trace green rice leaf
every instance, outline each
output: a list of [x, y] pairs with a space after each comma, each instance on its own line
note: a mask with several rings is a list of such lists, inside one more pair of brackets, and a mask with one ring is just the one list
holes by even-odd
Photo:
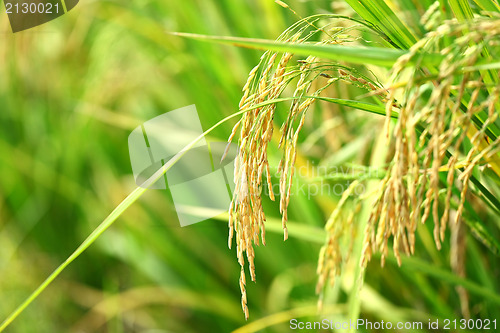
[[[446, 283], [463, 287], [472, 293], [482, 297], [486, 300], [494, 304], [500, 304], [500, 295], [499, 295], [490, 289], [477, 284], [467, 279], [462, 278], [447, 270], [437, 267], [417, 258], [411, 257], [402, 257], [402, 265], [408, 269], [409, 269], [425, 273], [430, 276], [433, 276]], [[386, 260], [396, 264], [395, 257], [389, 256]]]
[[474, 1], [483, 11], [496, 12], [500, 12], [500, 7], [497, 2], [496, 2], [492, 0], [474, 0]]
[[[358, 64], [369, 64], [388, 67], [392, 66], [400, 56], [407, 55], [407, 51], [372, 47], [357, 47], [338, 45], [329, 45], [301, 43], [303, 44], [279, 42], [270, 40], [232, 37], [211, 36], [186, 33], [175, 33], [175, 35], [188, 38], [206, 41], [264, 50], [271, 50], [277, 52], [288, 52], [305, 56], [311, 55], [322, 58]], [[412, 58], [411, 63], [415, 63], [420, 59], [421, 65], [436, 66], [440, 64], [443, 58], [440, 54], [428, 54], [426, 53]]]
[[458, 20], [461, 21], [466, 21], [472, 19], [474, 15], [470, 6], [468, 0], [449, 0], [450, 7], [451, 7], [453, 12]]
[[375, 0], [346, 0], [349, 5], [355, 10], [365, 19], [377, 27], [386, 34], [389, 39], [396, 44], [398, 48], [404, 49], [408, 49], [416, 42], [416, 38], [393, 11], [388, 6], [385, 1]]

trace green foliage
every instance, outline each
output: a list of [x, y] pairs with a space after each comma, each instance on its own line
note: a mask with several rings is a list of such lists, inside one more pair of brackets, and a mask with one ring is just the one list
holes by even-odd
[[[83, 3], [62, 18], [23, 34], [5, 34], [0, 41], [0, 106], [0, 243], [4, 246], [0, 253], [1, 331], [30, 332], [96, 331], [101, 332], [141, 332], [151, 330], [194, 332], [287, 332], [289, 319], [312, 320], [327, 318], [336, 321], [365, 318], [375, 321], [421, 321], [467, 317], [500, 320], [499, 267], [500, 214], [498, 166], [495, 160], [479, 162], [471, 171], [467, 200], [463, 203], [463, 224], [449, 227], [439, 252], [436, 248], [432, 223], [421, 224], [416, 231], [415, 253], [397, 266], [397, 258], [389, 253], [382, 269], [379, 254], [362, 270], [364, 227], [373, 208], [370, 196], [377, 193], [377, 184], [387, 173], [390, 150], [383, 132], [387, 103], [360, 83], [360, 78], [369, 78], [382, 87], [390, 82], [390, 69], [403, 57], [407, 57], [406, 70], [417, 74], [412, 78], [401, 74], [400, 87], [437, 87], [444, 48], [455, 43], [455, 38], [439, 40], [434, 49], [415, 49], [414, 45], [450, 17], [466, 23], [475, 16], [495, 18], [500, 9], [495, 0], [441, 1], [434, 11], [426, 14], [433, 1], [348, 1], [288, 2], [303, 17], [335, 9], [335, 15], [316, 15], [314, 25], [326, 25], [324, 32], [346, 41], [346, 45], [278, 42], [273, 40], [297, 21], [295, 14], [269, 1], [142, 1], [118, 4], [110, 2]], [[339, 194], [319, 193], [314, 196], [299, 192], [290, 199], [288, 229], [289, 239], [283, 243], [279, 205], [263, 197], [263, 207], [266, 213], [267, 245], [255, 248], [257, 283], [247, 285], [250, 319], [246, 323], [239, 304], [238, 269], [234, 250], [227, 249], [227, 215], [186, 228], [179, 228], [169, 192], [134, 189], [127, 149], [127, 136], [133, 128], [156, 115], [190, 104], [196, 104], [210, 140], [226, 140], [238, 115], [276, 103], [275, 124], [284, 123], [288, 116], [287, 105], [304, 98], [316, 100], [298, 137], [297, 167], [309, 170], [324, 168], [326, 175], [299, 174], [294, 181], [298, 186], [337, 185], [347, 188], [353, 180], [365, 184], [367, 193], [360, 197], [361, 206]], [[351, 68], [354, 79], [342, 75], [319, 95], [283, 96], [238, 112], [238, 101], [247, 75], [262, 55], [254, 49], [293, 53], [304, 57], [312, 55], [336, 64], [334, 69]], [[326, 285], [322, 296], [323, 312], [316, 314], [316, 266], [320, 249], [330, 231], [323, 228], [333, 216], [344, 222], [357, 210], [359, 222], [350, 237], [339, 238], [342, 254], [350, 254], [333, 286]], [[494, 48], [484, 48], [476, 63], [457, 69], [456, 76], [475, 75], [487, 84], [478, 97], [484, 101], [498, 84], [499, 58]], [[449, 186], [451, 211], [459, 210], [462, 189], [457, 183], [447, 184], [447, 168], [439, 171], [438, 203], [445, 203]], [[483, 128], [487, 136], [480, 149], [491, 147], [500, 132], [499, 123], [484, 110], [473, 119], [476, 130]], [[465, 155], [476, 143], [468, 136], [459, 150], [450, 149], [445, 157], [460, 156], [453, 169], [462, 174], [467, 168]], [[281, 156], [275, 136], [268, 148], [271, 167], [276, 167]], [[401, 109], [394, 108], [386, 119], [391, 129], [396, 125]], [[459, 102], [466, 106], [473, 96], [466, 93]], [[329, 68], [317, 82], [333, 78]], [[373, 177], [370, 170], [383, 170], [380, 177]], [[425, 126], [417, 127], [417, 131], [425, 137]], [[294, 57], [292, 66], [301, 67]], [[427, 22], [417, 22], [427, 14]], [[171, 164], [155, 175], [160, 176]]]

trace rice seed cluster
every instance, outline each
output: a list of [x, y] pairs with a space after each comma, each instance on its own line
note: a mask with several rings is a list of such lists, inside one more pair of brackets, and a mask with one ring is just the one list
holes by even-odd
[[[316, 286], [316, 292], [319, 296], [318, 302], [318, 306], [321, 310], [323, 303], [323, 293], [326, 282], [329, 281], [330, 287], [333, 287], [336, 276], [340, 275], [341, 266], [343, 262], [347, 261], [349, 255], [352, 249], [353, 243], [352, 241], [355, 237], [355, 227], [354, 218], [361, 208], [361, 202], [354, 203], [354, 206], [347, 210], [348, 200], [353, 193], [360, 182], [359, 180], [354, 180], [343, 194], [339, 202], [327, 221], [325, 228], [327, 235], [325, 244], [321, 247], [317, 267], [318, 280]], [[342, 250], [341, 245], [348, 244], [347, 249]], [[342, 212], [348, 211], [347, 217]]]
[[[264, 53], [260, 62], [251, 72], [243, 90], [240, 109], [247, 111], [234, 128], [228, 141], [232, 141], [239, 131], [239, 152], [236, 160], [235, 175], [236, 190], [229, 211], [229, 248], [234, 237], [236, 241], [238, 261], [241, 267], [240, 284], [243, 311], [248, 319], [246, 288], [245, 259], [248, 263], [251, 280], [255, 281], [254, 245], [265, 244], [265, 215], [262, 208], [262, 186], [268, 186], [271, 200], [275, 200], [273, 192], [267, 149], [273, 137], [276, 104], [285, 89], [292, 81], [295, 86], [290, 109], [282, 126], [278, 145], [284, 152], [278, 167], [280, 208], [285, 241], [288, 236], [287, 223], [292, 184], [297, 153], [298, 136], [304, 125], [307, 111], [324, 90], [337, 81], [361, 87], [385, 103], [387, 116], [384, 128], [391, 147], [388, 166], [384, 177], [380, 182], [365, 232], [362, 265], [365, 266], [375, 252], [380, 252], [383, 265], [391, 245], [397, 261], [401, 265], [401, 253], [409, 255], [415, 252], [415, 232], [418, 224], [432, 219], [434, 223], [434, 240], [438, 249], [444, 241], [447, 223], [458, 223], [462, 215], [469, 184], [474, 167], [485, 164], [500, 176], [500, 139], [493, 135], [490, 127], [495, 125], [500, 94], [499, 78], [494, 76], [487, 70], [474, 67], [483, 54], [499, 52], [500, 19], [495, 17], [465, 24], [449, 21], [430, 32], [410, 49], [410, 53], [400, 58], [391, 71], [392, 85], [386, 88], [352, 68], [309, 57], [292, 65], [292, 54]], [[358, 183], [354, 181], [344, 194], [326, 224], [327, 236], [325, 244], [320, 251], [317, 269], [318, 279], [316, 290], [320, 297], [328, 280], [332, 285], [349, 253], [341, 243], [354, 239], [355, 219], [361, 207], [361, 201], [349, 200]], [[278, 40], [305, 44], [315, 33], [325, 33], [327, 40], [319, 43], [346, 43], [352, 40], [344, 34], [348, 29], [338, 29], [333, 36], [320, 29], [309, 29], [325, 16], [317, 16], [310, 20], [301, 20], [286, 31]], [[444, 58], [439, 67], [423, 70], [414, 64], [422, 52], [440, 53]], [[430, 12], [423, 17], [427, 27], [435, 25], [437, 14]], [[454, 198], [452, 185], [461, 186], [461, 191]], [[391, 127], [391, 116], [398, 113], [397, 123]], [[443, 48], [449, 37], [456, 38], [451, 45]]]
[[[498, 173], [498, 156], [500, 139], [489, 133], [489, 127], [496, 121], [500, 90], [498, 77], [491, 77], [489, 72], [473, 69], [483, 52], [498, 52], [498, 36], [500, 32], [500, 19], [476, 21], [472, 24], [460, 24], [456, 22], [447, 22], [418, 42], [411, 50], [410, 54], [399, 59], [393, 70], [395, 80], [409, 76], [407, 84], [400, 88], [389, 89], [391, 97], [402, 94], [403, 98], [396, 125], [390, 135], [388, 130], [390, 117], [393, 107], [391, 100], [387, 101], [387, 133], [395, 149], [387, 174], [380, 184], [380, 191], [369, 219], [365, 235], [363, 265], [367, 263], [375, 251], [380, 251], [382, 258], [382, 266], [388, 253], [389, 239], [393, 237], [392, 244], [393, 252], [401, 266], [400, 253], [413, 254], [415, 250], [415, 232], [419, 222], [424, 223], [431, 217], [434, 223], [434, 240], [439, 250], [443, 241], [448, 223], [458, 223], [462, 215], [472, 172], [477, 165], [486, 164]], [[422, 76], [418, 69], [409, 64], [409, 60], [417, 57], [420, 51], [440, 52], [445, 57], [439, 67]], [[455, 214], [450, 214], [452, 207], [452, 187], [458, 181], [462, 188]], [[441, 50], [445, 38], [455, 39], [451, 45]], [[471, 149], [465, 150], [463, 143], [467, 137], [470, 142]], [[458, 160], [465, 155], [464, 160]]]
[[[270, 104], [255, 108], [246, 113], [233, 130], [230, 141], [234, 136], [241, 125], [239, 145], [239, 151], [235, 165], [235, 193], [229, 209], [229, 247], [231, 247], [233, 235], [236, 231], [236, 241], [238, 261], [241, 267], [240, 282], [240, 287], [242, 295], [242, 307], [246, 318], [248, 318], [248, 312], [246, 292], [246, 278], [244, 268], [246, 255], [248, 261], [251, 279], [255, 282], [255, 269], [253, 244], [259, 245], [259, 237], [265, 246], [265, 229], [264, 225], [265, 217], [262, 207], [261, 190], [263, 173], [266, 173], [271, 197], [274, 201], [272, 189], [271, 178], [267, 156], [267, 147], [273, 135], [273, 121], [276, 104]], [[243, 109], [263, 103], [267, 98], [274, 99], [281, 93], [284, 79], [286, 75], [286, 66], [292, 55], [284, 54], [281, 58], [275, 71], [271, 74], [277, 54], [270, 54], [266, 53], [262, 59], [265, 66], [260, 77], [257, 81], [256, 91], [249, 96], [250, 86], [255, 79], [260, 65], [254, 68], [244, 89], [244, 94], [239, 107]], [[286, 220], [284, 220], [284, 228], [286, 236]]]
[[[275, 53], [265, 52], [256, 68], [252, 69], [243, 90], [243, 96], [239, 104], [240, 110], [247, 110], [241, 120], [235, 125], [229, 139], [230, 143], [239, 131], [239, 150], [235, 165], [235, 193], [229, 209], [229, 233], [228, 246], [232, 246], [233, 236], [236, 240], [237, 256], [241, 269], [239, 282], [242, 296], [241, 303], [246, 318], [249, 317], [246, 292], [245, 257], [249, 267], [251, 281], [255, 281], [255, 254], [253, 245], [265, 244], [265, 215], [262, 208], [262, 186], [268, 186], [271, 200], [275, 201], [267, 152], [268, 146], [273, 136], [273, 121], [276, 110], [276, 101], [293, 79], [296, 81], [290, 110], [280, 130], [281, 134], [278, 145], [283, 151], [283, 156], [278, 166], [280, 211], [282, 215], [282, 224], [285, 241], [288, 237], [287, 222], [288, 218], [287, 209], [290, 201], [295, 162], [297, 157], [297, 143], [299, 134], [304, 125], [306, 113], [319, 95], [328, 87], [335, 82], [342, 80], [366, 87], [372, 92], [379, 89], [374, 82], [346, 67], [319, 62], [314, 56], [298, 61], [296, 65], [290, 65], [293, 54], [285, 53], [280, 56]], [[304, 43], [315, 34], [326, 32], [321, 28], [311, 30], [315, 23], [326, 15], [319, 15], [311, 20], [302, 20], [288, 29], [278, 40], [290, 42]], [[342, 38], [335, 38], [319, 43], [342, 43]], [[338, 29], [337, 34], [343, 33], [343, 29]], [[267, 179], [264, 185], [263, 176]]]

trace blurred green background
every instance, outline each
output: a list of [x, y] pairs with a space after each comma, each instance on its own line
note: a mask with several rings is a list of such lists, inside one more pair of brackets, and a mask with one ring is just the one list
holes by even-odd
[[[191, 104], [196, 104], [204, 130], [237, 110], [242, 88], [249, 72], [257, 63], [262, 52], [183, 39], [169, 34], [173, 31], [274, 39], [298, 18], [270, 0], [209, 0], [157, 1], [138, 0], [130, 2], [106, 1], [84, 1], [63, 17], [42, 26], [12, 35], [4, 9], [0, 15], [0, 319], [4, 318], [60, 264], [135, 187], [128, 154], [127, 137], [136, 126], [158, 115]], [[290, 220], [310, 227], [308, 235], [283, 242], [279, 227], [278, 207], [266, 201], [271, 231], [267, 235], [267, 246], [256, 248], [257, 283], [247, 283], [250, 318], [246, 323], [240, 306], [239, 271], [235, 250], [227, 247], [227, 224], [219, 218], [180, 229], [169, 194], [164, 191], [149, 191], [135, 204], [87, 251], [70, 266], [6, 331], [15, 332], [227, 332], [243, 327], [241, 331], [288, 332], [288, 319], [299, 316], [316, 320], [316, 261], [323, 238], [322, 227], [339, 197], [318, 197], [313, 200], [298, 195], [290, 206]], [[454, 285], [406, 268], [398, 269], [391, 260], [383, 270], [376, 259], [368, 268], [365, 288], [361, 295], [363, 317], [375, 320], [422, 320], [460, 316], [460, 306]], [[309, 158], [328, 156], [332, 162], [365, 161], [383, 119], [360, 113], [346, 113], [334, 106], [320, 104], [321, 111], [307, 127], [310, 134], [325, 112], [344, 125], [335, 127], [335, 134], [315, 142]], [[477, 261], [472, 269], [477, 283], [497, 288], [498, 264], [481, 254], [482, 248], [472, 238], [469, 256]], [[292, 8], [302, 16], [331, 12], [354, 13], [342, 1], [288, 1]], [[437, 253], [427, 229], [422, 228], [420, 256], [449, 271], [449, 249]], [[236, 119], [211, 132], [210, 140], [226, 140]], [[474, 313], [493, 318], [500, 311], [479, 301]], [[326, 315], [342, 316], [345, 307], [325, 300]], [[348, 296], [340, 284], [333, 290], [331, 299], [342, 303]], [[276, 161], [280, 154], [271, 146], [271, 160]], [[345, 97], [349, 93], [339, 88], [334, 94]]]

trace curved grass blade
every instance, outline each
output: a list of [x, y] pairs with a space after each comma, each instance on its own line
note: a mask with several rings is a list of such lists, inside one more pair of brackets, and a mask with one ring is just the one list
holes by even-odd
[[449, 0], [449, 3], [452, 10], [458, 20], [462, 22], [465, 21], [472, 19], [474, 15], [470, 6], [468, 0]]
[[193, 147], [198, 142], [206, 135], [225, 122], [252, 109], [263, 106], [257, 105], [252, 108], [237, 112], [223, 119], [207, 130], [186, 146], [159, 169], [147, 180], [128, 195], [101, 223], [83, 242], [63, 263], [52, 272], [46, 280], [44, 280], [28, 298], [24, 301], [4, 320], [0, 326], [0, 332], [3, 332], [30, 304], [58, 277], [64, 269], [76, 259], [100, 237], [131, 205], [147, 191], [149, 187], [159, 179]]
[[500, 12], [500, 6], [495, 1], [491, 0], [474, 0], [474, 1], [482, 10], [490, 12]]
[[394, 12], [388, 6], [385, 1], [377, 0], [346, 0], [347, 3], [362, 17], [385, 33], [386, 36], [399, 48], [404, 49], [408, 49], [417, 41], [415, 37]]
[[[314, 56], [322, 58], [359, 64], [369, 64], [386, 67], [390, 67], [402, 56], [409, 53], [403, 50], [392, 49], [373, 47], [358, 47], [338, 45], [311, 44], [307, 43], [300, 44], [296, 43], [277, 42], [272, 40], [232, 37], [211, 36], [187, 33], [175, 33], [173, 34], [182, 37], [204, 41], [265, 50], [271, 50], [277, 52], [287, 52], [305, 56]], [[425, 66], [437, 66], [441, 63], [443, 56], [436, 54], [423, 53], [410, 59], [410, 63], [419, 64]]]
[[[481, 296], [487, 301], [500, 305], [500, 296], [492, 290], [488, 288], [486, 288], [471, 281], [458, 276], [451, 272], [428, 263], [420, 259], [409, 257], [402, 257], [402, 265], [409, 269], [425, 273], [430, 276], [436, 277], [440, 280], [452, 285], [461, 286], [465, 288], [476, 295]], [[396, 259], [391, 256], [386, 258], [386, 260], [396, 264]]]
[[[99, 238], [130, 206], [146, 192], [148, 188], [160, 178], [192, 148], [196, 143], [223, 123], [237, 116], [249, 111], [271, 104], [297, 99], [302, 97], [291, 97], [269, 100], [233, 114], [223, 119], [207, 130], [186, 146], [159, 169], [147, 180], [142, 185], [138, 187], [125, 198], [101, 223], [84, 241], [63, 263], [52, 272], [46, 280], [30, 294], [26, 300], [22, 303], [4, 320], [0, 326], [0, 332], [4, 331], [52, 282], [61, 274], [63, 270], [77, 258]], [[356, 101], [314, 96], [308, 98], [314, 98], [382, 115], [385, 115], [385, 108], [375, 105]]]

